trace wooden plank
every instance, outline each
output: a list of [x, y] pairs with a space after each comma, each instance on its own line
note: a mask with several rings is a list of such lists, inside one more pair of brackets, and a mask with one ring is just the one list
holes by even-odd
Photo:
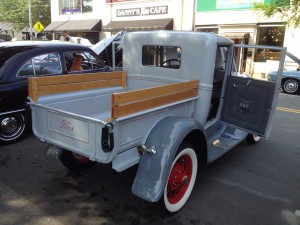
[[127, 82], [126, 75], [125, 71], [122, 71], [121, 77], [122, 76], [121, 78], [122, 82], [122, 87], [125, 88], [127, 87]]
[[36, 80], [32, 79], [28, 79], [28, 94], [32, 99], [33, 101], [37, 101], [38, 97], [38, 89]]
[[198, 90], [196, 89], [195, 89], [187, 91], [163, 96], [146, 100], [137, 102], [129, 103], [129, 104], [113, 106], [112, 109], [112, 118], [116, 119], [117, 118], [135, 113], [141, 111], [168, 104], [178, 101], [194, 97], [198, 95]]
[[45, 86], [40, 86], [38, 87], [38, 91], [39, 95], [43, 95], [61, 93], [76, 91], [93, 89], [107, 87], [117, 86], [121, 86], [123, 81], [119, 80], [102, 80], [100, 81], [83, 82], [79, 83], [69, 83], [53, 85]]
[[198, 88], [198, 80], [193, 80], [195, 81], [190, 81], [173, 84], [165, 85], [157, 87], [144, 89], [140, 90], [131, 91], [123, 93], [119, 93], [113, 94], [113, 105], [117, 105], [126, 104], [132, 102], [146, 100], [144, 99], [159, 97], [157, 96], [167, 95], [178, 92], [192, 89], [194, 88]]
[[113, 72], [103, 72], [82, 74], [62, 75], [58, 76], [54, 76], [34, 77], [28, 78], [28, 82], [29, 86], [28, 89], [29, 95], [33, 101], [38, 101], [38, 96], [43, 95], [76, 91], [107, 87], [113, 86], [117, 86], [126, 85], [126, 75], [125, 71], [115, 71]]
[[34, 77], [28, 79], [36, 79], [38, 83], [39, 86], [42, 85], [65, 84], [63, 83], [77, 83], [89, 81], [98, 80], [118, 79], [122, 79], [122, 73], [118, 71], [119, 72], [104, 72], [94, 73], [80, 74], [64, 75], [54, 76]]
[[112, 118], [116, 118], [134, 113], [140, 111], [167, 104], [180, 100], [182, 100], [186, 98], [190, 98], [190, 96], [185, 94], [187, 91], [194, 90], [197, 97], [199, 81], [195, 79], [194, 81], [190, 81], [173, 84], [139, 90], [127, 92], [113, 94], [112, 99]]

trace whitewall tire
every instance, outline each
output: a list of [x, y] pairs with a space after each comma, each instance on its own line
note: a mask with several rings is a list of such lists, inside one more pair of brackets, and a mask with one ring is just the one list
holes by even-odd
[[173, 161], [172, 165], [164, 192], [164, 202], [166, 209], [170, 212], [175, 212], [179, 210], [184, 206], [188, 199], [193, 189], [195, 182], [197, 174], [198, 165], [198, 161], [196, 153], [192, 146], [186, 144], [185, 147], [181, 147], [178, 153]]

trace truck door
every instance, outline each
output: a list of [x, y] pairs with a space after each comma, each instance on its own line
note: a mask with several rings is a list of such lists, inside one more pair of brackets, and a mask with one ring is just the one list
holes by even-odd
[[[261, 79], [257, 79], [250, 76], [240, 76], [240, 74], [226, 70], [226, 77], [225, 90], [223, 90], [223, 102], [220, 120], [221, 122], [239, 129], [246, 131], [250, 133], [259, 135], [266, 138], [270, 132], [271, 124], [273, 120], [274, 112], [276, 109], [277, 102], [280, 89], [280, 83], [283, 65], [284, 62], [286, 49], [284, 48], [274, 47], [276, 48], [270, 48], [281, 52], [281, 57], [278, 68], [277, 81], [276, 83]], [[232, 60], [233, 48], [229, 48], [227, 58]], [[248, 46], [247, 44], [247, 48], [266, 48], [266, 46]], [[246, 47], [245, 45], [239, 45], [233, 47]], [[230, 67], [234, 66], [234, 63], [231, 63]]]

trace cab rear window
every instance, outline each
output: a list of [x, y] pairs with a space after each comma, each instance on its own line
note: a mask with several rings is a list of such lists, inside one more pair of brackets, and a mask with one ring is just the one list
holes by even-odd
[[177, 46], [164, 46], [148, 45], [144, 45], [142, 49], [142, 64], [145, 66], [157, 67], [161, 67], [175, 69], [179, 69], [181, 65], [181, 48]]

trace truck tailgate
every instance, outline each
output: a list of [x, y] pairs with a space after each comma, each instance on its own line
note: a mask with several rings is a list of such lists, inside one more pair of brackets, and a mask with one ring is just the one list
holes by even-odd
[[105, 163], [110, 157], [110, 153], [106, 153], [102, 151], [101, 144], [102, 129], [107, 125], [105, 121], [95, 119], [55, 109], [32, 102], [30, 103], [32, 112], [32, 128], [34, 133], [39, 139], [63, 148], [77, 153], [90, 158], [92, 160], [98, 159], [97, 161]]

